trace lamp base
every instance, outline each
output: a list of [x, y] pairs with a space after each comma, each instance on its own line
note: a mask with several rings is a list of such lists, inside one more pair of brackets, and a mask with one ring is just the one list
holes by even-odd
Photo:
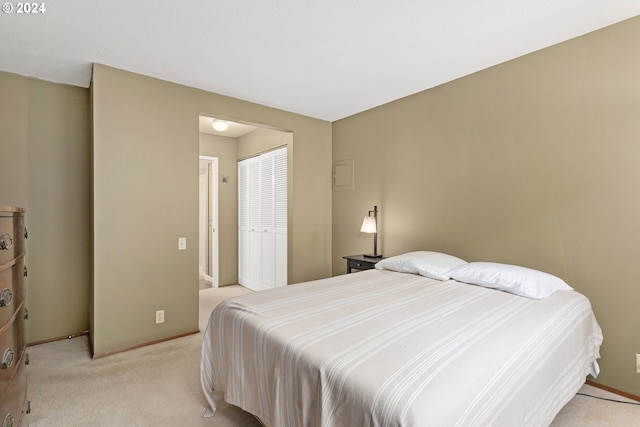
[[363, 256], [366, 258], [378, 259], [383, 257], [383, 255], [381, 254], [364, 254]]

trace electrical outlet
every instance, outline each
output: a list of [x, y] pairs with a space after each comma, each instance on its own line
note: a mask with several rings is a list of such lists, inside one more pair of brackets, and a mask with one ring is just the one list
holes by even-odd
[[163, 323], [164, 323], [164, 310], [158, 310], [155, 312], [156, 316], [156, 324]]
[[179, 237], [178, 240], [178, 250], [186, 250], [186, 237]]
[[639, 373], [640, 373], [640, 353], [636, 353], [636, 372]]

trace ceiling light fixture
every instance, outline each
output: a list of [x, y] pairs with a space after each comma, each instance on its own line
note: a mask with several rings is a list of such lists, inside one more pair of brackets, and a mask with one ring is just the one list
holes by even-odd
[[228, 129], [229, 125], [227, 121], [213, 119], [212, 124], [212, 126], [215, 130], [220, 131], [225, 131]]

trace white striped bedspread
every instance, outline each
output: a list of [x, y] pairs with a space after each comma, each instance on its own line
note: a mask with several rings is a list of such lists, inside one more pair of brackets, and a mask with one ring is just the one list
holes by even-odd
[[226, 401], [256, 415], [273, 427], [332, 426], [548, 426], [561, 408], [575, 395], [589, 373], [596, 374], [602, 334], [587, 298], [576, 291], [560, 291], [543, 300], [534, 300], [455, 281], [438, 281], [416, 275], [380, 270], [369, 270], [235, 297], [217, 306], [211, 314], [202, 345], [201, 380], [208, 401], [214, 412], [213, 390], [222, 391]]

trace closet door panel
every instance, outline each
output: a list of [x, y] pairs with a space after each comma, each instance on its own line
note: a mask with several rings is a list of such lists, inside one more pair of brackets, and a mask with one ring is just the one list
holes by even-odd
[[260, 229], [262, 225], [261, 210], [261, 185], [260, 164], [257, 158], [247, 160], [247, 197], [248, 223], [249, 227], [252, 231], [256, 231]]
[[287, 241], [288, 205], [288, 189], [287, 148], [282, 148], [274, 152], [274, 222], [275, 244], [274, 251], [275, 273], [275, 286], [286, 286], [288, 282], [287, 269], [288, 262]]
[[275, 151], [274, 154], [274, 228], [279, 231], [286, 233], [288, 218], [288, 179], [287, 156], [287, 149], [283, 148]]
[[249, 250], [247, 254], [248, 258], [248, 285], [251, 289], [258, 290], [263, 289], [262, 281], [262, 217], [261, 210], [262, 206], [261, 197], [262, 180], [261, 173], [261, 165], [259, 157], [247, 159], [247, 199], [249, 230]]
[[274, 232], [275, 238], [274, 262], [275, 266], [275, 286], [279, 287], [288, 285], [287, 276], [287, 232]]
[[263, 284], [262, 265], [262, 233], [258, 230], [252, 230], [249, 233], [249, 250], [247, 254], [248, 260], [247, 259], [248, 267], [248, 277], [247, 286], [254, 290], [260, 290], [264, 288]]
[[262, 232], [262, 284], [267, 288], [272, 288], [276, 287], [276, 250], [275, 233], [271, 232]]
[[249, 279], [249, 265], [248, 263], [250, 258], [249, 254], [250, 240], [249, 241], [250, 233], [248, 230], [239, 230], [238, 241], [238, 251], [239, 255], [238, 260], [238, 283], [246, 287]]
[[274, 198], [275, 194], [274, 175], [274, 159], [270, 152], [260, 157], [261, 190], [260, 195], [262, 213], [261, 222], [263, 232], [272, 232], [274, 227], [275, 220], [274, 211]]
[[248, 177], [247, 170], [248, 166], [246, 161], [242, 161], [238, 163], [238, 283], [245, 286], [248, 279], [248, 264], [249, 232], [248, 209]]

